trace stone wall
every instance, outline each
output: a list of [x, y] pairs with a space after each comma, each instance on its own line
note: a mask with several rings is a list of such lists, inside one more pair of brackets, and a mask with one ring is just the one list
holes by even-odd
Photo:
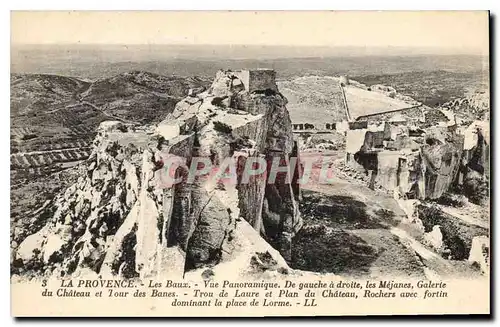
[[464, 136], [446, 126], [435, 126], [427, 128], [419, 133], [411, 133], [411, 130], [420, 127], [406, 125], [400, 122], [385, 122], [378, 130], [372, 127], [347, 130], [346, 136], [346, 165], [357, 170], [367, 173], [372, 176], [370, 187], [374, 187], [375, 183], [387, 191], [393, 191], [408, 198], [429, 199], [437, 199], [445, 193], [455, 181], [461, 161]]
[[233, 75], [237, 77], [242, 81], [247, 92], [263, 91], [270, 90], [277, 91], [276, 80], [276, 73], [274, 70], [266, 69], [259, 69], [255, 70], [244, 70], [233, 72]]
[[361, 116], [357, 118], [357, 122], [358, 121], [378, 122], [383, 121], [389, 121], [393, 119], [397, 116], [402, 116], [405, 120], [410, 121], [416, 121], [424, 119], [424, 113], [422, 107], [418, 106], [419, 107], [414, 107], [403, 109], [386, 112], [381, 113], [372, 115]]

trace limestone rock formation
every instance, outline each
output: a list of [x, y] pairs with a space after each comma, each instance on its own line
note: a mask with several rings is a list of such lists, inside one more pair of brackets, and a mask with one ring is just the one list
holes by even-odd
[[426, 197], [432, 199], [436, 199], [442, 196], [450, 187], [454, 181], [459, 169], [462, 156], [463, 142], [464, 138], [454, 130], [442, 127], [434, 127], [426, 129], [425, 144], [422, 149], [422, 153], [426, 170], [425, 175]]
[[424, 234], [424, 238], [427, 244], [431, 246], [433, 248], [438, 252], [442, 251], [443, 245], [443, 236], [439, 225], [434, 225], [431, 232]]
[[481, 90], [465, 96], [464, 97], [451, 100], [443, 104], [442, 107], [450, 110], [467, 120], [472, 119], [480, 119], [489, 120], [490, 104], [490, 98], [488, 90]]
[[[127, 277], [180, 276], [193, 269], [211, 267], [235, 260], [261, 270], [287, 271], [286, 259], [290, 256], [292, 238], [302, 225], [297, 202], [300, 191], [286, 178], [290, 171], [282, 171], [275, 176], [267, 170], [249, 177], [243, 173], [256, 168], [253, 162], [287, 162], [297, 149], [292, 137], [290, 120], [286, 106], [287, 101], [279, 92], [274, 81], [275, 71], [262, 70], [251, 72], [219, 71], [209, 90], [192, 93], [177, 104], [173, 113], [157, 126], [139, 126], [117, 122], [103, 122], [99, 129], [90, 158], [79, 168], [81, 175], [78, 182], [59, 195], [47, 209], [55, 212], [46, 226], [20, 243], [13, 259], [15, 273], [35, 271], [51, 275], [62, 275], [84, 273]], [[191, 167], [199, 168], [206, 173], [193, 176]], [[268, 181], [275, 178], [274, 184]]]
[[475, 121], [461, 131], [465, 139], [461, 165], [459, 173], [456, 180], [456, 185], [462, 185], [464, 193], [475, 203], [486, 205], [489, 200], [490, 158], [490, 129], [489, 122], [485, 121]]
[[[484, 237], [488, 238], [489, 233], [487, 226], [471, 221], [464, 220], [463, 217], [451, 214], [442, 210], [439, 206], [422, 202], [418, 206], [418, 216], [428, 234], [426, 234], [426, 238], [433, 247], [442, 249], [441, 253], [447, 258], [455, 260], [465, 260], [473, 253], [472, 248], [474, 245], [474, 239], [478, 237]], [[434, 245], [441, 245], [438, 248]], [[438, 231], [436, 226], [439, 226]]]
[[377, 125], [361, 126], [354, 126], [346, 133], [346, 165], [370, 173], [371, 178], [370, 187], [377, 185], [388, 191], [397, 193], [398, 197], [410, 199], [436, 199], [442, 196], [453, 183], [458, 173], [462, 156], [464, 137], [456, 131], [455, 126], [448, 126], [444, 124], [430, 127], [424, 122], [390, 120]]

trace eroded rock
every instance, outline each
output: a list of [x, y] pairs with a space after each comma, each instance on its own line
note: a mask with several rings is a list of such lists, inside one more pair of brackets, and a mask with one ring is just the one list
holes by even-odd
[[[92, 274], [130, 278], [137, 277], [146, 278], [160, 275], [183, 276], [187, 270], [210, 269], [226, 261], [235, 260], [235, 251], [240, 251], [246, 234], [238, 232], [240, 224], [250, 224], [260, 238], [258, 249], [246, 249], [255, 264], [266, 271], [287, 271], [288, 267], [283, 259], [290, 256], [292, 238], [302, 225], [297, 203], [299, 188], [284, 177], [291, 171], [277, 173], [274, 184], [267, 183], [270, 173], [265, 170], [256, 178], [243, 182], [246, 162], [259, 158], [271, 163], [275, 158], [286, 161], [297, 149], [292, 137], [292, 128], [286, 105], [287, 101], [277, 90], [274, 71], [258, 70], [237, 72], [219, 71], [210, 89], [192, 93], [184, 100], [180, 101], [167, 119], [156, 126], [138, 126], [116, 122], [104, 122], [99, 129], [92, 154], [81, 168], [83, 173], [76, 183], [57, 196], [50, 210], [56, 208], [51, 220], [40, 232], [27, 238], [18, 248], [15, 254], [25, 267], [31, 265], [30, 270], [63, 275]], [[197, 160], [211, 167], [192, 179], [191, 164]], [[232, 172], [235, 178], [220, 179], [217, 170], [232, 166], [238, 169]]]
[[[366, 127], [354, 127], [346, 132], [346, 166], [350, 167], [371, 176], [369, 184], [370, 188], [375, 189], [377, 185], [390, 192], [396, 192], [402, 199], [436, 199], [440, 197], [453, 185], [460, 168], [464, 139], [463, 135], [458, 133], [454, 125], [450, 126], [443, 124], [435, 126], [428, 126], [427, 121], [420, 122], [392, 119], [382, 124], [370, 125]], [[425, 114], [431, 114], [430, 110]]]
[[482, 273], [487, 273], [489, 270], [490, 253], [489, 238], [486, 236], [478, 236], [473, 238], [472, 243], [471, 250], [469, 256], [468, 261], [473, 264], [478, 264], [480, 268]]

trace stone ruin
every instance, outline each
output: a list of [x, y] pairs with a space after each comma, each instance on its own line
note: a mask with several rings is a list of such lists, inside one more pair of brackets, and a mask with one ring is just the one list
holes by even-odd
[[422, 113], [415, 115], [415, 111], [405, 117], [398, 115], [377, 122], [376, 117], [371, 117], [372, 121], [358, 122], [349, 125], [350, 129], [346, 133], [346, 144], [345, 165], [368, 175], [369, 187], [381, 189], [391, 193], [406, 214], [410, 223], [424, 233], [424, 241], [444, 257], [456, 260], [467, 260], [478, 265], [484, 274], [487, 270], [489, 252], [488, 223], [472, 217], [466, 219], [455, 208], [443, 207], [430, 200], [439, 200], [452, 189], [462, 189], [470, 202], [485, 205], [489, 202], [489, 198], [487, 182], [489, 178], [489, 124], [485, 122], [476, 122], [465, 128], [458, 126], [452, 116], [438, 109], [424, 108]]
[[[267, 183], [267, 177], [254, 179], [242, 184], [240, 171], [251, 157], [259, 157], [269, 162], [274, 160], [287, 161], [289, 157], [297, 155], [297, 145], [293, 139], [291, 122], [286, 106], [287, 100], [279, 93], [274, 79], [275, 73], [269, 70], [251, 71], [219, 71], [209, 90], [190, 93], [163, 122], [156, 126], [138, 126], [116, 122], [102, 123], [90, 158], [80, 168], [79, 181], [56, 196], [54, 202], [44, 208], [42, 214], [52, 217], [42, 229], [26, 238], [14, 252], [12, 266], [16, 273], [35, 271], [56, 276], [66, 276], [78, 274], [147, 278], [154, 276], [182, 277], [186, 272], [215, 267], [222, 262], [231, 262], [230, 267], [237, 274], [253, 271], [251, 266], [258, 265], [261, 274], [271, 264], [270, 272], [289, 271], [286, 261], [291, 255], [292, 238], [303, 225], [298, 206], [300, 191], [295, 180], [287, 181], [287, 174], [297, 176], [294, 172], [282, 172], [277, 175], [275, 184]], [[187, 171], [181, 164], [175, 171], [175, 178], [182, 178], [180, 183], [172, 185], [164, 184], [163, 166], [169, 158], [186, 158], [187, 168], [194, 157], [208, 158], [212, 164], [218, 165], [228, 158], [238, 166], [236, 183], [221, 184], [210, 179], [196, 179], [190, 183], [185, 179]]]
[[[346, 133], [346, 165], [369, 175], [370, 187], [377, 185], [386, 190], [398, 193], [397, 197], [412, 199], [438, 199], [451, 187], [463, 187], [465, 192], [472, 195], [477, 192], [484, 193], [484, 182], [489, 179], [489, 123], [477, 121], [466, 127], [457, 125], [453, 114], [447, 111], [425, 107], [416, 107], [406, 111], [386, 113], [349, 123], [349, 128]], [[483, 194], [482, 199], [487, 200], [487, 196]]]
[[[346, 165], [363, 171], [370, 176], [370, 187], [373, 188], [377, 185], [386, 190], [397, 193], [397, 197], [408, 199], [436, 199], [442, 196], [454, 181], [460, 166], [464, 142], [464, 136], [458, 133], [456, 125], [445, 117], [430, 126], [429, 121], [395, 115], [388, 120], [370, 124], [366, 121], [353, 122], [346, 134]], [[425, 115], [430, 117], [433, 109], [429, 108]]]
[[243, 70], [232, 72], [233, 76], [237, 77], [237, 78], [243, 85], [246, 91], [250, 93], [252, 92], [267, 91], [265, 90], [277, 91], [276, 78], [276, 72], [271, 69], [255, 69], [251, 70]]

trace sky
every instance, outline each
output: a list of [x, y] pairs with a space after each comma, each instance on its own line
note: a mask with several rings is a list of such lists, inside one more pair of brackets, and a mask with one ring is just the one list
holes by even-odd
[[16, 45], [29, 44], [185, 44], [189, 45], [210, 44], [226, 45], [231, 44], [300, 46], [355, 47], [387, 47], [450, 48], [471, 52], [488, 53], [488, 29], [489, 19], [487, 11], [429, 11], [425, 12], [413, 11], [399, 12], [351, 11], [265, 12], [209, 12], [195, 11], [187, 12], [143, 11], [107, 12], [87, 11], [73, 12], [35, 11], [27, 12], [16, 11], [11, 13], [11, 43]]

